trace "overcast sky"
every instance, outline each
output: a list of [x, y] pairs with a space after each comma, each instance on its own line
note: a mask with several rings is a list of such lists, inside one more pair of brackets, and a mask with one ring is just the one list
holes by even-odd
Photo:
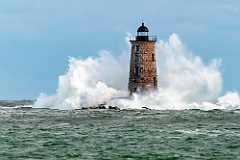
[[172, 33], [176, 33], [187, 47], [191, 51], [196, 55], [200, 56], [206, 64], [210, 63], [213, 58], [222, 58], [222, 64], [221, 69], [224, 82], [223, 91], [240, 90], [240, 0], [203, 0], [199, 1], [187, 0], [96, 0], [0, 0], [0, 99], [36, 99], [41, 92], [49, 94], [55, 93], [58, 82], [58, 77], [66, 72], [68, 65], [68, 56], [87, 58], [89, 56], [96, 56], [98, 51], [104, 49], [112, 52], [113, 54], [118, 55], [129, 48], [125, 41], [127, 33], [136, 34], [136, 29], [141, 25], [142, 19], [150, 31], [150, 35], [155, 35], [160, 39], [166, 40]]

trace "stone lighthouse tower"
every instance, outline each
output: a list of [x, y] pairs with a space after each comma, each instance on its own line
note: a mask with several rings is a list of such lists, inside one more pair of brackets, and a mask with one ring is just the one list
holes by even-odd
[[157, 89], [158, 80], [157, 79], [156, 57], [155, 52], [155, 48], [156, 36], [149, 36], [148, 33], [149, 31], [147, 27], [146, 27], [143, 22], [142, 24], [137, 30], [137, 36], [133, 37], [130, 38], [131, 46], [131, 55], [130, 64], [129, 79], [128, 88], [131, 94], [138, 91], [141, 92], [150, 89]]

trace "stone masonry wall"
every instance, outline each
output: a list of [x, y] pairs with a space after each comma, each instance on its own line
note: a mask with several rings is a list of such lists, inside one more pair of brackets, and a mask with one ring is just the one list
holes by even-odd
[[134, 92], [138, 89], [141, 91], [145, 90], [148, 88], [157, 88], [157, 73], [156, 64], [155, 45], [155, 41], [130, 41], [132, 45], [131, 53], [130, 66], [129, 78], [129, 82], [128, 86], [130, 93]]

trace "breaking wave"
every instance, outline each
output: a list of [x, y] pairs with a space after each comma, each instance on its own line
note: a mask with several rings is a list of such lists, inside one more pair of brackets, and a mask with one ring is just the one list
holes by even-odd
[[104, 50], [100, 51], [98, 57], [89, 57], [86, 59], [69, 57], [69, 66], [66, 74], [59, 77], [58, 88], [55, 95], [40, 94], [34, 105], [35, 108], [71, 109], [78, 109], [103, 103], [110, 106], [117, 106], [122, 109], [130, 108], [139, 109], [143, 107], [160, 110], [171, 109], [181, 110], [182, 109], [200, 109], [204, 110], [219, 109], [239, 109], [240, 103], [239, 95], [236, 91], [228, 93], [220, 98], [223, 83], [222, 76], [220, 71], [221, 59], [214, 59], [208, 64], [204, 64], [199, 56], [193, 54], [187, 48], [176, 34], [172, 34], [167, 41], [161, 40], [156, 43], [158, 82], [158, 90], [140, 94], [135, 94], [130, 98], [118, 98], [130, 96], [127, 90], [130, 51], [123, 53], [118, 57], [109, 52]]

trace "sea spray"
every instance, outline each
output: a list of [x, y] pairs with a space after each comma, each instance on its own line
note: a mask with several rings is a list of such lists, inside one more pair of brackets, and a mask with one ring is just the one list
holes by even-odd
[[[186, 48], [177, 35], [173, 33], [167, 41], [160, 40], [156, 45], [158, 79], [159, 87], [157, 91], [151, 91], [143, 93], [139, 93], [133, 94], [131, 98], [115, 98], [118, 97], [128, 97], [127, 85], [129, 65], [129, 55], [125, 54], [122, 54], [118, 57], [113, 56], [113, 54], [105, 50], [100, 51], [98, 57], [90, 57], [86, 59], [70, 57], [69, 62], [69, 66], [66, 74], [59, 77], [59, 81], [57, 93], [51, 96], [41, 93], [33, 107], [44, 108], [73, 109], [96, 105], [102, 103], [106, 103], [106, 105], [115, 105], [121, 108], [131, 108], [140, 109], [144, 107], [161, 110], [168, 109], [175, 109], [179, 110], [184, 109], [201, 109], [205, 110], [219, 108], [224, 108], [220, 103], [225, 105], [224, 98], [218, 98], [221, 92], [222, 86], [222, 76], [220, 71], [221, 59], [214, 59], [211, 63], [207, 65], [203, 63], [200, 57], [196, 56]], [[220, 101], [216, 105], [217, 98]]]
[[127, 84], [127, 74], [126, 76], [127, 68], [124, 64], [124, 54], [117, 58], [113, 57], [111, 53], [106, 51], [99, 51], [99, 57], [94, 58], [90, 57], [86, 59], [77, 58], [70, 57], [69, 62], [69, 67], [65, 75], [59, 77], [58, 87], [56, 95], [49, 96], [44, 94], [41, 94], [33, 107], [42, 108], [49, 107], [47, 108], [70, 109], [76, 109], [80, 108], [84, 106], [91, 106], [99, 104], [104, 103], [114, 97], [120, 97], [127, 96], [127, 93], [124, 88], [124, 84]]
[[205, 65], [202, 61], [200, 57], [194, 55], [194, 54], [187, 50], [185, 46], [180, 40], [176, 34], [173, 34], [169, 39], [169, 40], [165, 42], [161, 40], [156, 47], [157, 52], [159, 83], [159, 87], [165, 91], [163, 92], [170, 93], [176, 95], [178, 100], [185, 102], [195, 102], [207, 100], [216, 99], [220, 95], [222, 87], [222, 78], [221, 74], [219, 70], [221, 63], [221, 59], [214, 59], [209, 65]]
[[[158, 85], [159, 87], [157, 91], [153, 91], [141, 94], [134, 94], [133, 99], [130, 101], [124, 102], [126, 108], [141, 108], [142, 106], [153, 109], [175, 109], [179, 110], [184, 109], [192, 109], [196, 108], [201, 109], [207, 109], [209, 105], [205, 106], [207, 103], [212, 104], [212, 101], [217, 99], [221, 92], [222, 86], [222, 78], [221, 73], [219, 70], [221, 63], [221, 59], [215, 59], [208, 65], [203, 64], [200, 57], [196, 56], [187, 49], [176, 34], [172, 34], [166, 42], [162, 40], [156, 45], [157, 59], [157, 64], [159, 84]], [[108, 103], [114, 106], [114, 104], [122, 106], [116, 101]]]
[[239, 94], [235, 91], [231, 92], [227, 92], [224, 96], [218, 98], [218, 101], [216, 105], [224, 109], [229, 109], [233, 110], [240, 109], [240, 98]]

